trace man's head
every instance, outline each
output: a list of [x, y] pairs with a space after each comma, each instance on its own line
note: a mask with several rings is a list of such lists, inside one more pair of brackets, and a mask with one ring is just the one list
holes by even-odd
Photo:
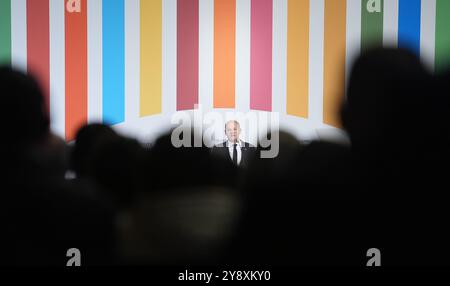
[[239, 138], [241, 131], [239, 122], [235, 120], [229, 120], [225, 125], [225, 133], [227, 137], [227, 139], [231, 142], [236, 142], [240, 139]]

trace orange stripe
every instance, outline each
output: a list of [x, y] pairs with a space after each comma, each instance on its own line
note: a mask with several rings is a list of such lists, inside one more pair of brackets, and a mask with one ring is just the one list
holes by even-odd
[[215, 18], [214, 21], [214, 108], [235, 108], [235, 43], [236, 21], [236, 4], [235, 0], [215, 0], [214, 7]]
[[323, 101], [324, 123], [337, 127], [341, 127], [341, 122], [339, 116], [339, 109], [343, 100], [345, 91], [345, 69], [346, 47], [346, 0], [325, 0], [325, 17], [324, 58], [324, 90]]
[[308, 114], [309, 68], [309, 15], [310, 7], [309, 0], [289, 0], [288, 5], [288, 31], [287, 54], [287, 114], [307, 118]]
[[77, 12], [69, 13], [66, 8], [65, 17], [65, 35], [66, 71], [65, 75], [66, 85], [66, 119], [65, 123], [66, 133], [66, 140], [70, 141], [75, 138], [75, 134], [80, 127], [87, 122], [87, 0], [81, 0], [81, 12]]

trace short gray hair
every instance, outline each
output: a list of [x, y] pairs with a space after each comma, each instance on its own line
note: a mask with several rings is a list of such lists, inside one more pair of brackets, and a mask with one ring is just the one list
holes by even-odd
[[229, 123], [235, 123], [240, 129], [240, 123], [236, 120], [231, 120], [227, 122], [226, 122], [225, 126], [225, 130], [226, 132], [226, 128]]

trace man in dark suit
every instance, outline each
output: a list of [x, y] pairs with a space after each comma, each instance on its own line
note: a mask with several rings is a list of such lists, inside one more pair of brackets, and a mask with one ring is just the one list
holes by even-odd
[[239, 138], [241, 131], [239, 122], [235, 120], [230, 120], [225, 125], [225, 132], [227, 139], [226, 141], [218, 145], [214, 146], [211, 153], [215, 156], [226, 158], [230, 160], [237, 166], [246, 167], [256, 147], [240, 139]]

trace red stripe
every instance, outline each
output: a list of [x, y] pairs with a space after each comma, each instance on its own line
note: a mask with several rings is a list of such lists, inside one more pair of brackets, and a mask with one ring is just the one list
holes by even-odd
[[45, 106], [49, 112], [50, 81], [49, 38], [49, 0], [27, 0], [27, 66], [28, 72], [34, 75], [39, 82], [43, 90], [45, 99]]
[[87, 0], [81, 0], [81, 12], [69, 12], [65, 6], [65, 51], [66, 55], [65, 66], [66, 71], [65, 75], [66, 101], [65, 100], [66, 110], [65, 131], [67, 141], [73, 140], [78, 129], [87, 122], [87, 98], [88, 94], [87, 79]]
[[177, 5], [177, 110], [183, 110], [194, 109], [194, 105], [198, 103], [198, 89], [199, 71], [199, 0], [178, 0]]

